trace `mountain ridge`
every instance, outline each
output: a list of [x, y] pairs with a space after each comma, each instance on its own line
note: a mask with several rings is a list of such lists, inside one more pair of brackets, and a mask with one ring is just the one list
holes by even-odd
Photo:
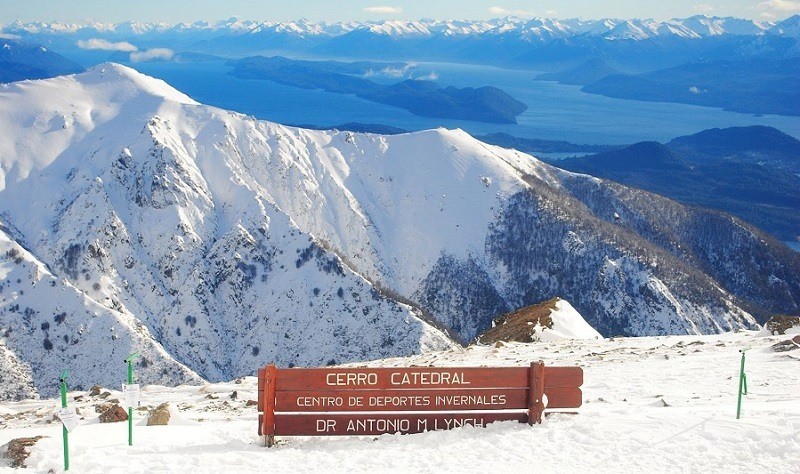
[[140, 35], [150, 32], [228, 31], [246, 34], [280, 33], [301, 36], [326, 35], [330, 36], [343, 35], [359, 30], [365, 30], [377, 35], [396, 36], [469, 35], [477, 33], [506, 34], [511, 31], [518, 31], [534, 38], [546, 36], [588, 35], [605, 36], [615, 39], [627, 38], [640, 39], [654, 35], [675, 35], [693, 38], [726, 34], [751, 35], [766, 33], [779, 35], [790, 33], [790, 28], [797, 20], [798, 15], [776, 22], [766, 22], [730, 17], [696, 15], [689, 18], [658, 21], [644, 19], [620, 19], [610, 18], [591, 20], [544, 18], [522, 18], [511, 16], [486, 20], [387, 20], [355, 22], [312, 22], [307, 20], [278, 22], [272, 21], [244, 20], [235, 18], [217, 21], [173, 24], [141, 22], [103, 23], [13, 22], [2, 27], [8, 32], [50, 32], [54, 33], [91, 34], [95, 31], [113, 32], [118, 35]]
[[800, 181], [795, 173], [800, 170], [798, 161], [800, 141], [773, 128], [756, 126], [706, 130], [693, 135], [675, 138], [665, 145], [655, 142], [642, 142], [619, 149], [577, 158], [567, 158], [553, 163], [560, 168], [593, 175], [667, 196], [684, 203], [724, 210], [754, 224], [784, 241], [794, 241], [800, 234], [800, 219], [797, 214], [800, 207]]

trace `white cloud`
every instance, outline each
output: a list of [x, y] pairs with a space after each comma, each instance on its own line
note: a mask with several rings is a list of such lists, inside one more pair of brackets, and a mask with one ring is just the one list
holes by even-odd
[[522, 17], [529, 16], [534, 16], [534, 13], [530, 11], [520, 10], [511, 10], [501, 7], [497, 6], [493, 6], [488, 9], [488, 11], [491, 15], [500, 16], [518, 16]]
[[77, 45], [80, 49], [93, 50], [120, 51], [129, 52], [133, 52], [138, 51], [138, 48], [129, 42], [121, 42], [113, 43], [105, 39], [94, 38], [87, 40], [78, 40]]
[[21, 39], [21, 36], [13, 34], [5, 33], [0, 33], [0, 39], [17, 40]]
[[[414, 76], [413, 74], [418, 65], [414, 61], [405, 63], [405, 65], [401, 67], [392, 67], [390, 66], [378, 71], [370, 69], [364, 75], [364, 77], [380, 77], [399, 78], [420, 79]], [[421, 77], [426, 78], [430, 80], [434, 80], [438, 79], [438, 75], [432, 72], [426, 76]]]
[[129, 55], [132, 62], [143, 62], [155, 60], [162, 60], [167, 61], [171, 60], [174, 54], [173, 50], [166, 48], [155, 48], [144, 51], [133, 52]]
[[771, 12], [790, 13], [795, 13], [800, 12], [800, 0], [770, 0], [761, 2], [756, 7], [761, 10], [765, 10], [765, 14], [770, 14]]
[[401, 7], [383, 6], [374, 6], [370, 7], [367, 7], [362, 10], [367, 13], [378, 14], [399, 14], [403, 11]]
[[709, 13], [713, 11], [714, 7], [710, 5], [706, 4], [696, 4], [693, 6], [693, 10], [700, 13]]
[[695, 86], [691, 86], [689, 89], [689, 92], [693, 94], [699, 94], [707, 92], [709, 92], [705, 89], [699, 89], [699, 88]]
[[408, 63], [401, 68], [397, 68], [389, 66], [377, 72], [371, 69], [367, 71], [364, 75], [364, 77], [386, 76], [396, 78], [405, 77], [412, 68], [416, 65], [412, 63]]
[[439, 76], [437, 73], [432, 71], [428, 74], [423, 76], [414, 77], [414, 80], [433, 81], [434, 81], [438, 80]]

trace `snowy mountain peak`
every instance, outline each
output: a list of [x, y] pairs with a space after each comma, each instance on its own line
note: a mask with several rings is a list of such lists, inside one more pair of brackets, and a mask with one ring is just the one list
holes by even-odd
[[784, 20], [779, 22], [769, 29], [769, 33], [779, 35], [797, 38], [800, 38], [800, 14], [796, 14]]
[[426, 25], [419, 21], [395, 20], [387, 20], [379, 23], [368, 26], [367, 29], [372, 33], [380, 35], [393, 36], [429, 36], [431, 32]]
[[90, 23], [50, 23], [38, 22], [26, 23], [17, 21], [0, 28], [0, 34], [9, 34], [26, 38], [39, 37], [37, 42], [45, 43], [55, 36], [73, 37], [80, 39], [103, 37], [115, 41], [124, 40], [136, 43], [146, 38], [152, 41], [175, 40], [179, 34], [190, 35], [193, 44], [197, 38], [213, 42], [217, 40], [231, 41], [244, 33], [259, 34], [312, 41], [332, 39], [354, 31], [387, 37], [415, 39], [432, 37], [466, 37], [486, 34], [490, 35], [517, 36], [526, 41], [543, 41], [583, 35], [614, 40], [622, 39], [643, 40], [659, 37], [678, 37], [693, 39], [724, 35], [759, 35], [768, 30], [771, 34], [796, 36], [796, 29], [791, 27], [794, 16], [783, 21], [785, 27], [774, 27], [773, 23], [729, 17], [713, 17], [699, 15], [688, 18], [659, 21], [648, 19], [607, 19], [591, 20], [542, 18], [524, 19], [512, 16], [485, 20], [440, 20], [427, 18], [419, 20], [394, 20], [332, 23], [314, 22], [304, 19], [283, 22], [233, 19], [176, 24], [127, 22], [118, 24]]
[[[120, 130], [131, 127], [139, 129], [158, 113], [169, 115], [176, 107], [198, 105], [195, 101], [162, 81], [142, 74], [130, 68], [115, 63], [104, 63], [81, 73], [44, 80], [17, 82], [0, 87], [0, 129], [5, 130], [21, 127], [18, 133], [10, 134], [0, 142], [0, 191], [12, 184], [24, 180], [32, 171], [46, 168], [66, 149], [98, 127], [114, 120]], [[75, 157], [80, 161], [85, 161], [85, 157]]]
[[102, 63], [74, 76], [77, 82], [85, 85], [102, 84], [109, 86], [133, 87], [139, 92], [157, 97], [161, 97], [169, 101], [184, 104], [198, 105], [198, 103], [183, 93], [178, 91], [162, 80], [151, 77], [141, 73], [132, 68], [115, 63]]

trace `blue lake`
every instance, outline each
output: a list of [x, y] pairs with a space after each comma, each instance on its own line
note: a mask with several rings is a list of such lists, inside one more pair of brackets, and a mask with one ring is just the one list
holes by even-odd
[[236, 111], [278, 123], [321, 125], [326, 126], [352, 122], [389, 125], [410, 130], [438, 127], [461, 128], [473, 134], [503, 132], [520, 137], [570, 141], [574, 143], [621, 144], [647, 140], [667, 141], [677, 136], [695, 133], [708, 128], [768, 124], [800, 139], [800, 117], [774, 116], [756, 116], [706, 107], [615, 99], [581, 92], [580, 87], [533, 80], [540, 72], [503, 69], [494, 67], [443, 63], [418, 63], [411, 73], [419, 77], [434, 73], [440, 85], [462, 87], [497, 86], [528, 105], [529, 109], [517, 118], [518, 124], [491, 124], [469, 121], [428, 118], [416, 116], [405, 110], [368, 101], [349, 95], [334, 94], [319, 90], [306, 90], [282, 85], [268, 81], [239, 79], [227, 73], [230, 69], [222, 60], [196, 63], [139, 63], [131, 66], [144, 73], [160, 78], [202, 103]]

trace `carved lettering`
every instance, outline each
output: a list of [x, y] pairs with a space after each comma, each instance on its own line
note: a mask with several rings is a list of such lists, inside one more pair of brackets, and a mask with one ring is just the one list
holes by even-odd
[[369, 407], [417, 407], [430, 405], [431, 401], [429, 396], [374, 396], [369, 398]]
[[465, 405], [474, 405], [478, 406], [483, 405], [502, 405], [506, 404], [506, 395], [501, 394], [488, 396], [484, 395], [474, 396], [476, 395], [449, 395], [437, 396], [435, 400], [436, 405], [454, 406]]
[[391, 419], [379, 418], [377, 419], [361, 419], [349, 420], [346, 431], [350, 433], [372, 432], [374, 431], [386, 433], [409, 432], [411, 423], [409, 419]]
[[377, 385], [378, 381], [378, 377], [376, 373], [366, 373], [361, 372], [357, 373], [327, 373], [326, 380], [327, 385], [338, 386], [364, 386]]
[[316, 421], [316, 431], [321, 433], [328, 432], [336, 432], [336, 420], [329, 420], [321, 419]]
[[343, 405], [344, 401], [342, 397], [314, 397], [310, 396], [306, 397], [301, 396], [296, 398], [296, 403], [298, 407], [339, 407]]
[[390, 383], [393, 385], [471, 385], [466, 379], [463, 372], [408, 372], [403, 373], [399, 372], [395, 372], [390, 375]]
[[352, 396], [348, 398], [348, 406], [353, 407], [364, 406], [364, 404], [363, 397], [354, 397]]

